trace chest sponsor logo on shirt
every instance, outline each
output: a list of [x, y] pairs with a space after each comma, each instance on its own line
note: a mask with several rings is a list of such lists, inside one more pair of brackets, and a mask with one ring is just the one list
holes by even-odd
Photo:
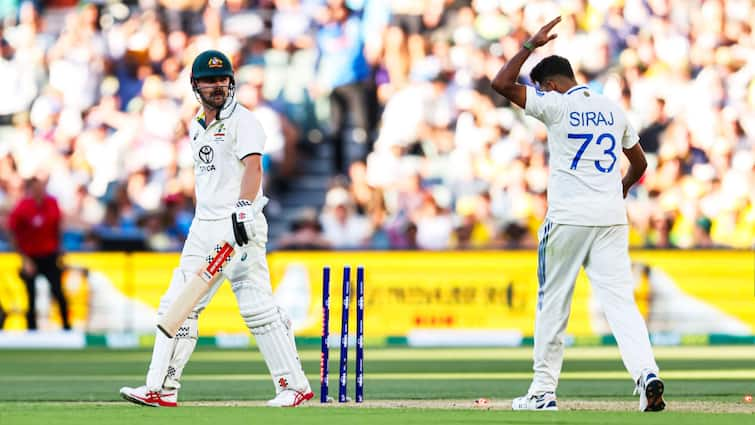
[[214, 151], [212, 147], [208, 145], [205, 145], [200, 148], [198, 152], [198, 156], [200, 160], [203, 164], [199, 164], [199, 170], [205, 172], [210, 171], [214, 171], [216, 167], [212, 164], [214, 157]]

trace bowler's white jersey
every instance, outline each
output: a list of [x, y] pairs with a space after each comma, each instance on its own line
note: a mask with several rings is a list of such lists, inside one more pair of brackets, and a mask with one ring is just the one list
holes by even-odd
[[[192, 120], [189, 130], [195, 167], [196, 215], [197, 219], [220, 219], [230, 217], [238, 200], [244, 167], [242, 159], [251, 154], [262, 154], [266, 136], [260, 124], [254, 115], [242, 105], [234, 102], [227, 108], [232, 111], [229, 118], [213, 121], [206, 129], [203, 110]], [[262, 195], [261, 187], [257, 197]], [[228, 114], [225, 109], [222, 114]]]
[[603, 226], [627, 224], [627, 220], [621, 181], [620, 160], [623, 148], [630, 148], [638, 142], [638, 137], [623, 111], [611, 100], [590, 90], [586, 85], [579, 85], [562, 94], [554, 91], [543, 92], [527, 86], [525, 112], [543, 122], [548, 130], [549, 165], [550, 173], [547, 191], [548, 203], [547, 219], [555, 223], [588, 226]]

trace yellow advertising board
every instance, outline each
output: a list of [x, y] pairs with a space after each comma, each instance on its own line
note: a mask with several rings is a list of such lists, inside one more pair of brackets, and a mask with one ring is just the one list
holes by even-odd
[[[445, 253], [408, 251], [404, 252], [368, 252], [274, 253], [269, 256], [271, 276], [278, 285], [279, 302], [285, 306], [289, 298], [287, 294], [298, 297], [300, 306], [303, 298], [308, 299], [309, 317], [297, 322], [300, 335], [317, 336], [321, 333], [322, 270], [325, 265], [331, 266], [331, 334], [339, 331], [341, 317], [342, 273], [344, 264], [352, 266], [351, 287], [354, 294], [355, 267], [365, 267], [365, 334], [371, 336], [404, 336], [416, 329], [516, 329], [526, 334], [532, 334], [534, 315], [534, 297], [537, 291], [536, 256], [531, 252], [461, 252]], [[295, 320], [303, 316], [297, 309], [288, 308]], [[306, 285], [294, 283], [293, 279], [307, 279]], [[585, 320], [575, 314], [575, 324]], [[291, 291], [285, 288], [291, 284]]]
[[[292, 294], [278, 299], [285, 306], [287, 300], [296, 298], [299, 312], [298, 334], [310, 336], [320, 335], [322, 267], [331, 265], [331, 334], [338, 331], [340, 323], [341, 271], [343, 265], [363, 265], [366, 270], [365, 308], [366, 312], [365, 334], [372, 336], [404, 336], [413, 331], [428, 329], [513, 330], [530, 337], [534, 332], [534, 317], [537, 298], [536, 251], [411, 252], [272, 253], [269, 258], [271, 273], [279, 294]], [[632, 253], [636, 301], [652, 333], [674, 332], [684, 334], [718, 334], [749, 335], [755, 333], [755, 283], [753, 254], [745, 251], [638, 251]], [[577, 279], [567, 333], [576, 337], [611, 333], [599, 305], [593, 298], [586, 276], [583, 271]], [[304, 320], [301, 310], [305, 298], [309, 313]], [[304, 284], [292, 283], [288, 280], [307, 280]], [[290, 283], [292, 290], [282, 291]], [[286, 307], [296, 313], [297, 308]], [[354, 274], [352, 270], [352, 294]]]
[[[179, 255], [174, 253], [167, 254], [157, 253], [70, 253], [63, 256], [67, 269], [64, 275], [64, 292], [68, 298], [73, 327], [91, 333], [123, 332], [152, 333], [161, 296], [167, 290], [174, 268], [178, 265]], [[24, 285], [17, 275], [21, 260], [16, 254], [0, 254], [0, 303], [8, 315], [4, 329], [9, 330], [26, 330], [25, 314], [28, 304]], [[244, 333], [248, 332], [238, 313], [234, 295], [226, 282], [221, 287], [202, 316], [200, 329], [203, 335], [216, 335], [224, 333]], [[41, 330], [60, 328], [59, 312], [54, 306], [47, 311], [46, 294], [42, 293], [42, 303], [38, 301], [38, 316], [46, 316], [37, 321]]]
[[[299, 336], [319, 336], [321, 331], [322, 270], [325, 265], [331, 266], [331, 335], [340, 328], [342, 267], [352, 266], [351, 284], [353, 293], [356, 266], [365, 267], [365, 334], [369, 337], [406, 336], [413, 332], [439, 330], [482, 331], [509, 331], [525, 336], [533, 335], [537, 288], [536, 266], [538, 257], [535, 251], [389, 252], [272, 252], [268, 257], [276, 299], [292, 316]], [[652, 332], [674, 332], [682, 334], [755, 334], [755, 277], [753, 253], [744, 251], [634, 251], [636, 298]], [[65, 290], [69, 297], [74, 326], [91, 333], [130, 331], [148, 333], [153, 331], [157, 307], [178, 262], [178, 254], [75, 253], [66, 255]], [[16, 272], [20, 264], [16, 255], [0, 253], [0, 303], [9, 315], [4, 329], [25, 329], [26, 294]], [[200, 335], [239, 334], [247, 333], [229, 285], [225, 282], [200, 318]], [[567, 332], [576, 337], [610, 333], [583, 272], [578, 278]], [[60, 322], [53, 307], [46, 326], [53, 328]]]

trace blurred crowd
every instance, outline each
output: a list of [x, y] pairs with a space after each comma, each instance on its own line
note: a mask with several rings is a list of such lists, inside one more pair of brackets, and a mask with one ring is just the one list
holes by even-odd
[[[312, 144], [331, 143], [334, 174], [321, 210], [306, 208], [296, 212], [290, 231], [272, 242], [273, 249], [417, 249], [532, 248], [547, 207], [548, 154], [545, 128], [491, 90], [490, 81], [499, 69], [543, 23], [559, 14], [565, 18], [556, 29], [559, 38], [533, 54], [522, 69], [521, 82], [527, 84], [529, 70], [543, 57], [555, 53], [570, 59], [579, 80], [620, 103], [627, 111], [650, 161], [646, 174], [627, 200], [632, 247], [752, 247], [755, 236], [755, 6], [751, 0], [205, 0], [145, 0], [137, 2], [83, 2], [60, 0], [21, 2], [0, 2], [1, 31], [0, 88], [0, 222], [23, 194], [24, 180], [34, 177], [47, 181], [47, 191], [58, 199], [64, 219], [64, 248], [71, 250], [102, 250], [111, 241], [133, 239], [154, 250], [177, 250], [185, 237], [193, 215], [193, 170], [186, 125], [199, 107], [188, 82], [188, 67], [197, 53], [211, 47], [225, 52], [235, 63], [238, 102], [255, 111], [267, 133], [265, 190], [274, 195], [293, 179]], [[363, 158], [350, 158], [346, 148], [351, 142], [365, 146]], [[0, 227], [0, 249], [8, 249], [5, 226]]]

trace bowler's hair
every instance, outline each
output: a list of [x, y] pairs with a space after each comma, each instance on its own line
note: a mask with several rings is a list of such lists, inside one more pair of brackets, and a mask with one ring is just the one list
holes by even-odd
[[534, 67], [530, 73], [530, 77], [532, 81], [542, 84], [549, 78], [556, 76], [562, 76], [574, 79], [574, 73], [570, 64], [566, 58], [555, 55], [546, 57], [542, 60]]

